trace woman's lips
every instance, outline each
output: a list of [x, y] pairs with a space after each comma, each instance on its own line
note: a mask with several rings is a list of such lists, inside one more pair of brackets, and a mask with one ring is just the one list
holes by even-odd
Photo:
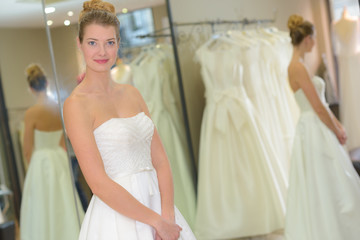
[[109, 60], [110, 59], [105, 59], [101, 60], [102, 59], [98, 60], [93, 60], [96, 62], [100, 64], [104, 64], [108, 62]]

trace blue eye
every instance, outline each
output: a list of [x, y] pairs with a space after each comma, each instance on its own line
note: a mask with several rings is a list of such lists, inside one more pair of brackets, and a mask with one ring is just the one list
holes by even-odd
[[89, 41], [88, 44], [92, 46], [95, 46], [96, 44], [96, 42], [94, 41]]
[[108, 41], [108, 45], [112, 46], [115, 45], [115, 41]]

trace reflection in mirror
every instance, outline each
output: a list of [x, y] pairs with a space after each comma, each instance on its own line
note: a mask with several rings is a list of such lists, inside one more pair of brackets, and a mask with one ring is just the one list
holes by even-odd
[[[11, 137], [14, 149], [16, 172], [22, 190], [22, 195], [19, 226], [17, 239], [77, 239], [79, 228], [79, 223], [76, 212], [69, 162], [64, 147], [60, 113], [51, 64], [50, 53], [48, 47], [43, 16], [43, 9], [40, 1], [19, 1], [5, 0], [6, 12], [0, 12], [1, 19], [0, 60], [2, 68], [2, 81], [4, 97]], [[2, 140], [1, 144], [7, 142]], [[2, 116], [5, 112], [0, 112]]]
[[[177, 79], [169, 36], [167, 31], [168, 23], [166, 7], [163, 1], [113, 1], [120, 24], [120, 34], [121, 38], [118, 59], [111, 72], [114, 81], [121, 84], [130, 84], [139, 89], [149, 108], [151, 116], [158, 130], [171, 165], [174, 181], [175, 203], [190, 225], [193, 226], [195, 210], [195, 179], [193, 164], [186, 143], [185, 129], [181, 109]], [[45, 1], [46, 8], [55, 7], [55, 12], [47, 14], [51, 35], [51, 40], [54, 47], [54, 54], [60, 89], [60, 100], [62, 104], [72, 91], [85, 77], [85, 63], [80, 51], [76, 48], [76, 40], [78, 33], [78, 20], [83, 1], [77, 0], [60, 2], [56, 1]], [[75, 154], [69, 149], [72, 156], [76, 187], [84, 210], [86, 209], [92, 194], [81, 173]], [[70, 21], [70, 25], [65, 25], [66, 20]], [[69, 15], [70, 10], [73, 14]]]

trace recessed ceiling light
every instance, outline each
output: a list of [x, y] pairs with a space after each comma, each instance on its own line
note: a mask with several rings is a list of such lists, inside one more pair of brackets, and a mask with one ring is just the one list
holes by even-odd
[[52, 20], [48, 20], [47, 23], [48, 26], [50, 26], [54, 23], [53, 22]]
[[123, 8], [122, 11], [122, 13], [125, 13], [123, 14], [128, 13], [128, 9], [127, 8]]
[[69, 20], [65, 20], [64, 23], [65, 26], [69, 26], [70, 25], [70, 21]]
[[75, 14], [71, 11], [68, 11], [67, 15], [71, 17], [72, 16]]
[[46, 7], [45, 10], [46, 15], [47, 14], [55, 12], [56, 8], [55, 10], [55, 7]]

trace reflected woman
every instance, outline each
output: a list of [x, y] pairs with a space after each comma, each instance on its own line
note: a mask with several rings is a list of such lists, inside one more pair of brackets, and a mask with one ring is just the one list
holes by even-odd
[[79, 26], [78, 47], [83, 54], [86, 65], [86, 72], [85, 77], [66, 100], [64, 106], [64, 117], [66, 129], [83, 173], [88, 184], [94, 194], [89, 205], [82, 225], [79, 240], [96, 240], [100, 239], [113, 240], [121, 239], [168, 240], [182, 239], [191, 240], [195, 238], [187, 223], [178, 210], [174, 207], [173, 184], [169, 162], [157, 131], [151, 119], [146, 105], [138, 90], [130, 85], [114, 83], [111, 78], [111, 68], [115, 63], [120, 42], [119, 29], [119, 22], [115, 14], [115, 10], [112, 4], [98, 0], [94, 0], [83, 3], [84, 10], [80, 13]]
[[353, 167], [350, 158], [341, 144], [346, 143], [346, 134], [343, 127], [329, 109], [324, 97], [325, 85], [321, 78], [310, 75], [304, 62], [305, 54], [311, 51], [315, 43], [315, 30], [313, 24], [296, 15], [292, 15], [288, 21], [293, 47], [293, 55], [288, 70], [290, 85], [295, 94], [295, 98], [300, 108], [301, 113], [298, 121], [291, 162], [290, 178], [285, 232], [287, 240], [354, 240], [359, 239], [360, 233], [359, 223], [360, 219], [360, 179]]
[[[21, 204], [20, 227], [21, 240], [77, 240], [79, 232], [79, 221], [77, 215], [72, 185], [69, 164], [65, 148], [60, 113], [57, 103], [48, 97], [46, 91], [48, 82], [40, 66], [36, 64], [32, 64], [26, 70], [27, 80], [31, 91], [36, 97], [36, 104], [28, 109], [25, 114], [24, 123], [25, 127], [24, 134], [23, 152], [29, 165], [25, 180]], [[84, 216], [82, 211], [79, 216]]]

